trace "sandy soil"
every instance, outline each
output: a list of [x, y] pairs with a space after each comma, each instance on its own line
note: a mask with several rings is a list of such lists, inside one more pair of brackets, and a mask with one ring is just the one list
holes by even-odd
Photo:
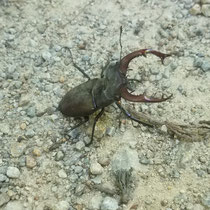
[[[169, 101], [154, 104], [131, 103], [122, 99], [122, 106], [135, 112], [135, 118], [140, 113], [144, 113], [152, 119], [163, 122], [165, 121], [192, 126], [204, 120], [209, 126], [210, 112], [210, 18], [202, 14], [192, 15], [191, 9], [197, 1], [189, 0], [180, 1], [174, 0], [141, 0], [123, 1], [51, 0], [46, 1], [26, 0], [0, 0], [0, 129], [0, 210], [68, 210], [72, 209], [109, 210], [121, 209], [175, 210], [179, 209], [196, 210], [210, 209], [210, 139], [191, 135], [187, 140], [176, 135], [170, 135], [165, 126], [158, 128], [152, 128], [131, 121], [114, 105], [107, 107], [105, 113], [97, 123], [94, 141], [89, 147], [84, 145], [90, 138], [94, 114], [88, 123], [72, 131], [68, 131], [69, 137], [63, 134], [80, 121], [76, 119], [67, 119], [56, 109], [60, 100], [67, 91], [88, 80], [73, 65], [71, 56], [65, 48], [70, 48], [75, 62], [92, 78], [99, 78], [102, 70], [108, 61], [117, 61], [120, 57], [120, 46], [119, 42], [120, 26], [123, 26], [122, 41], [122, 57], [137, 49], [148, 48], [171, 54], [162, 65], [159, 59], [152, 55], [136, 58], [129, 66], [128, 78], [135, 78], [142, 82], [133, 84], [136, 93], [159, 97], [163, 94], [173, 96]], [[63, 142], [55, 150], [49, 151], [50, 146]], [[120, 183], [116, 181], [121, 174]]]

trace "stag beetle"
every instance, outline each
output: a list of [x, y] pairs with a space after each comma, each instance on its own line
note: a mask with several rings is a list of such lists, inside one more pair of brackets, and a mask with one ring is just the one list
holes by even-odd
[[[115, 102], [117, 106], [121, 109], [124, 114], [131, 119], [139, 123], [143, 123], [134, 117], [128, 112], [120, 105], [120, 99], [123, 98], [126, 100], [133, 102], [150, 102], [148, 103], [162, 102], [168, 100], [172, 95], [166, 97], [162, 96], [162, 98], [150, 98], [143, 94], [141, 95], [134, 95], [127, 90], [128, 80], [126, 76], [128, 66], [131, 60], [139, 56], [145, 56], [149, 53], [159, 57], [162, 63], [166, 57], [170, 56], [170, 54], [166, 54], [150, 49], [142, 49], [133, 52], [127, 55], [114, 64], [110, 64], [103, 70], [101, 78], [90, 79], [86, 82], [79, 85], [67, 92], [60, 102], [58, 108], [64, 115], [71, 117], [84, 117], [85, 121], [82, 122], [72, 128], [71, 130], [83, 124], [88, 121], [90, 115], [99, 110], [100, 111], [95, 118], [92, 130], [91, 141], [88, 145], [92, 143], [96, 123], [103, 113], [105, 107]], [[76, 66], [74, 62], [74, 66], [80, 70], [84, 75], [84, 76], [89, 77], [77, 66]]]

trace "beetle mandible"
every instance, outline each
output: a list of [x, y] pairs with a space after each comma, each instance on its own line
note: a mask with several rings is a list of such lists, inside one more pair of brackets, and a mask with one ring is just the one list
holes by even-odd
[[[95, 127], [96, 123], [103, 113], [104, 112], [104, 108], [115, 102], [118, 107], [122, 110], [125, 115], [131, 119], [139, 123], [143, 123], [134, 117], [121, 106], [120, 101], [121, 98], [133, 102], [146, 102], [153, 103], [162, 102], [168, 100], [172, 95], [166, 97], [162, 96], [162, 98], [150, 98], [143, 94], [139, 95], [134, 95], [128, 91], [128, 80], [126, 76], [127, 71], [130, 61], [139, 56], [144, 56], [145, 58], [147, 54], [152, 54], [159, 57], [162, 63], [166, 57], [171, 56], [170, 54], [165, 54], [155, 50], [149, 49], [142, 49], [133, 52], [127, 55], [114, 64], [109, 64], [104, 70], [101, 78], [89, 79], [88, 81], [81, 84], [75, 87], [68, 92], [66, 94], [62, 99], [59, 104], [58, 109], [65, 115], [69, 117], [84, 117], [86, 121], [84, 121], [70, 129], [72, 130], [77, 127], [88, 121], [90, 115], [99, 110], [100, 111], [95, 118], [92, 130], [91, 141], [87, 145], [91, 144], [94, 134]], [[79, 69], [84, 75], [84, 76], [89, 77], [77, 66], [73, 63], [75, 67]]]

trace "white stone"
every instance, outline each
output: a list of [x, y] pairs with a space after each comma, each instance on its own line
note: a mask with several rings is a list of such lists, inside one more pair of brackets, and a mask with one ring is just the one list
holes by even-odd
[[105, 199], [103, 201], [101, 205], [101, 210], [117, 210], [119, 206], [118, 205], [117, 199], [116, 201], [114, 198], [109, 197], [105, 197]]
[[70, 207], [69, 203], [66, 201], [60, 201], [56, 206], [56, 210], [68, 210]]
[[66, 172], [62, 169], [60, 171], [59, 169], [58, 176], [61, 178], [66, 178], [67, 176]]
[[25, 210], [24, 206], [23, 205], [20, 201], [12, 201], [8, 203], [4, 209], [5, 210]]
[[100, 209], [100, 206], [103, 198], [101, 194], [97, 194], [93, 196], [90, 200], [90, 202], [88, 202], [88, 205], [89, 209], [96, 210]]
[[90, 167], [90, 172], [95, 175], [99, 175], [103, 173], [103, 167], [97, 162], [95, 162], [91, 164]]
[[196, 15], [201, 14], [201, 8], [199, 4], [195, 4], [189, 11], [191, 15]]
[[7, 176], [10, 178], [18, 178], [20, 176], [20, 172], [18, 168], [14, 167], [8, 167], [7, 172]]
[[201, 0], [201, 4], [210, 4], [210, 0]]
[[210, 17], [210, 4], [204, 4], [206, 5], [202, 5], [201, 11], [204, 16], [209, 17]]

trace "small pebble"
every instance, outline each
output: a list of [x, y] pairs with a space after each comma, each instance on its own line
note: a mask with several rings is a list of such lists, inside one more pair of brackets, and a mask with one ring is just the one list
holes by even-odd
[[[7, 193], [3, 193], [5, 192], [1, 193], [0, 194], [0, 207], [9, 202], [10, 198]], [[5, 210], [5, 209], [4, 208], [4, 210]]]
[[20, 101], [19, 102], [19, 106], [22, 107], [27, 105], [30, 101], [30, 96], [26, 94], [27, 95], [21, 95]]
[[21, 122], [20, 128], [23, 130], [25, 130], [27, 126], [25, 122], [23, 122], [22, 124]]
[[106, 134], [109, 136], [114, 136], [115, 132], [115, 127], [111, 126], [113, 127], [108, 127], [106, 131]]
[[29, 156], [26, 156], [26, 166], [29, 168], [34, 168], [36, 165], [36, 161], [33, 157]]
[[43, 52], [42, 53], [42, 58], [46, 61], [50, 61], [50, 60], [52, 56], [50, 52], [46, 51], [45, 51]]
[[87, 145], [91, 142], [91, 138], [87, 136], [85, 136], [83, 140], [85, 144], [86, 145]]
[[100, 206], [103, 198], [101, 194], [97, 194], [92, 197], [91, 198], [89, 203], [88, 204], [89, 209], [100, 209]]
[[202, 14], [207, 17], [210, 17], [210, 4], [204, 4], [203, 6], [202, 4], [201, 10]]
[[58, 151], [56, 154], [56, 158], [55, 156], [56, 161], [59, 161], [63, 159], [64, 157], [64, 153], [62, 151]]
[[167, 133], [167, 126], [166, 125], [162, 125], [161, 127], [161, 131], [165, 133]]
[[78, 141], [80, 142], [77, 142], [75, 146], [76, 150], [80, 151], [84, 149], [85, 145], [86, 144], [82, 141]]
[[159, 74], [160, 70], [157, 68], [150, 68], [150, 70], [151, 74], [155, 75]]
[[9, 134], [10, 133], [10, 129], [9, 125], [5, 123], [1, 123], [0, 126], [0, 132], [4, 133], [5, 134]]
[[35, 134], [34, 130], [33, 129], [29, 129], [25, 132], [25, 136], [29, 138], [32, 138]]
[[201, 6], [199, 4], [195, 4], [189, 11], [191, 15], [196, 15], [201, 14]]
[[37, 157], [41, 156], [41, 152], [38, 148], [34, 148], [33, 151], [33, 155], [37, 156]]
[[9, 168], [8, 166], [7, 172], [7, 176], [10, 178], [18, 178], [20, 176], [20, 172], [18, 168], [10, 166]]
[[7, 177], [3, 174], [0, 174], [0, 182], [2, 182], [6, 181]]
[[99, 158], [98, 162], [103, 166], [108, 166], [110, 162], [109, 158], [105, 156], [103, 156]]
[[58, 176], [61, 178], [67, 178], [67, 176], [66, 172], [62, 169], [58, 171]]
[[81, 196], [83, 193], [85, 188], [86, 187], [82, 184], [79, 185], [78, 184], [75, 190], [75, 194], [78, 196]]
[[74, 169], [75, 173], [77, 173], [77, 174], [82, 172], [83, 170], [84, 169], [80, 166], [76, 166]]
[[105, 197], [101, 205], [101, 210], [117, 210], [119, 206], [118, 205], [117, 199], [116, 201], [114, 198], [109, 197]]
[[47, 24], [43, 23], [45, 24], [41, 24], [37, 26], [37, 29], [40, 34], [42, 34], [46, 31], [47, 27]]
[[25, 208], [23, 204], [23, 203], [20, 202], [22, 201], [11, 201], [8, 203], [7, 204], [4, 209], [5, 210], [25, 210]]
[[27, 110], [27, 115], [32, 118], [33, 117], [37, 116], [36, 115], [36, 109], [33, 105], [33, 107], [29, 107]]
[[70, 206], [68, 202], [63, 200], [64, 201], [59, 201], [57, 205], [56, 204], [57, 209], [55, 210], [71, 210]]
[[26, 147], [26, 145], [22, 143], [14, 142], [16, 143], [12, 143], [11, 146], [10, 150], [12, 157], [20, 157], [23, 153]]
[[91, 164], [90, 167], [90, 172], [94, 175], [99, 175], [103, 173], [103, 167], [97, 162], [95, 162]]
[[210, 0], [200, 0], [201, 4], [210, 4]]
[[210, 59], [206, 60], [205, 59], [201, 66], [201, 69], [205, 72], [210, 71]]
[[210, 190], [204, 197], [202, 200], [202, 204], [207, 208], [210, 209]]
[[59, 79], [60, 84], [61, 83], [64, 83], [65, 81], [65, 77], [61, 76]]
[[82, 60], [87, 62], [88, 60], [89, 62], [90, 58], [88, 55], [84, 55], [82, 58]]

